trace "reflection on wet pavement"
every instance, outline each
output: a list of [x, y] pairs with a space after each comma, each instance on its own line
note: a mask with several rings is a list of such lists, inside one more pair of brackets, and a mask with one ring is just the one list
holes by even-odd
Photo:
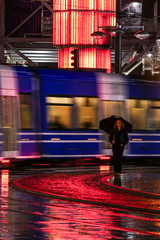
[[145, 168], [145, 172], [143, 174], [135, 171], [135, 172], [121, 174], [121, 176], [113, 176], [109, 179], [109, 183], [114, 184], [121, 187], [130, 189], [140, 191], [151, 193], [159, 194], [160, 196], [160, 184], [159, 169], [157, 169], [149, 167], [150, 168]]
[[[104, 206], [97, 206], [93, 204], [76, 203], [68, 201], [58, 200], [44, 196], [35, 195], [14, 189], [10, 184], [12, 180], [24, 176], [35, 174], [35, 170], [21, 171], [8, 171], [1, 170], [0, 181], [0, 201], [1, 205], [0, 210], [0, 239], [7, 240], [26, 240], [39, 239], [60, 240], [64, 239], [73, 240], [84, 240], [107, 239], [131, 239], [136, 240], [145, 239], [152, 240], [160, 238], [160, 218], [159, 214], [134, 211], [132, 211]], [[98, 168], [91, 169], [93, 174], [103, 175], [105, 171], [101, 172]], [[46, 173], [48, 170], [36, 170], [36, 173]], [[84, 176], [91, 173], [88, 171], [83, 171]], [[142, 174], [138, 168], [137, 170], [137, 174]], [[107, 176], [110, 172], [105, 170]], [[58, 170], [52, 169], [51, 173]], [[67, 174], [68, 170], [64, 169]], [[63, 174], [63, 169], [61, 171]]]

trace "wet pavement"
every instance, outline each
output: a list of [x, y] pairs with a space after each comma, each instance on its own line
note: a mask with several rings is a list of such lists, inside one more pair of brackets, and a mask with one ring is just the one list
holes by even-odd
[[[66, 239], [71, 240], [114, 239], [139, 240], [147, 239], [149, 240], [160, 239], [160, 166], [148, 166], [150, 167], [125, 165], [123, 168], [123, 174], [118, 178], [113, 175], [113, 168], [107, 165], [91, 166], [64, 167], [40, 166], [33, 165], [26, 168], [20, 168], [0, 169], [0, 240], [7, 240], [44, 239], [55, 240]], [[106, 195], [110, 191], [112, 198], [110, 204], [99, 204], [89, 201], [83, 202], [80, 198], [78, 202], [66, 199], [56, 198], [50, 195], [45, 195], [35, 194], [17, 189], [11, 184], [13, 180], [38, 174], [47, 174], [48, 176], [51, 174], [68, 180], [68, 176], [77, 176], [81, 176], [81, 182], [77, 177], [77, 182], [73, 184], [74, 188], [68, 186], [68, 191], [72, 191], [72, 195], [76, 192], [75, 185], [78, 193], [78, 185], [81, 190], [81, 196], [86, 196], [85, 184], [87, 183], [88, 191], [92, 185], [92, 197], [98, 196], [93, 187], [94, 183], [93, 179], [97, 182], [98, 178], [104, 179], [100, 188]], [[150, 206], [150, 211], [142, 210], [140, 205], [136, 208], [131, 208], [120, 207], [119, 201], [117, 205], [114, 198], [120, 199], [120, 195], [124, 196], [123, 201], [128, 197], [128, 202], [136, 202], [143, 204], [142, 200], [147, 202], [143, 203]], [[91, 185], [88, 185], [88, 178], [92, 179]], [[130, 189], [133, 190], [131, 197]], [[151, 211], [153, 209], [158, 211]]]

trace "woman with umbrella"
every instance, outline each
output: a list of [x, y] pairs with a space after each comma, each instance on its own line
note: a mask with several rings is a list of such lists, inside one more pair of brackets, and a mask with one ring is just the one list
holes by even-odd
[[109, 138], [109, 140], [112, 145], [113, 156], [114, 162], [114, 167], [115, 173], [116, 175], [120, 175], [122, 170], [122, 160], [124, 148], [125, 146], [128, 142], [129, 141], [128, 134], [127, 130], [125, 128], [124, 123], [122, 118], [118, 118], [120, 119], [117, 119], [111, 132]]

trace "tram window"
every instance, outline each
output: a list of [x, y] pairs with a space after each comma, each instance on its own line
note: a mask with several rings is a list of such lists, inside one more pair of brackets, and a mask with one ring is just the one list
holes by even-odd
[[160, 101], [149, 101], [148, 117], [147, 118], [148, 129], [151, 130], [160, 130]]
[[108, 117], [112, 115], [121, 116], [123, 116], [123, 102], [121, 101], [102, 101], [103, 110], [105, 118], [106, 117]]
[[76, 117], [77, 127], [83, 129], [96, 129], [98, 128], [97, 121], [97, 110], [98, 100], [97, 98], [85, 97], [77, 97], [75, 98], [76, 112]]
[[47, 125], [49, 129], [70, 129], [71, 127], [71, 120], [72, 102], [72, 98], [64, 97], [56, 97], [48, 96], [47, 98], [46, 96], [46, 101], [47, 119]]
[[131, 99], [127, 99], [126, 102], [127, 109], [130, 117], [130, 120], [133, 126], [133, 130], [146, 130], [147, 128], [147, 114], [148, 104], [148, 100]]
[[32, 115], [31, 111], [32, 113], [31, 104], [31, 95], [29, 94], [20, 94], [20, 108], [21, 124], [21, 129], [23, 130], [28, 129], [26, 130], [31, 129], [32, 129]]
[[143, 100], [135, 99], [128, 99], [130, 100], [126, 100], [127, 107], [130, 117], [130, 121], [132, 122], [133, 126], [133, 130], [160, 130], [160, 101]]

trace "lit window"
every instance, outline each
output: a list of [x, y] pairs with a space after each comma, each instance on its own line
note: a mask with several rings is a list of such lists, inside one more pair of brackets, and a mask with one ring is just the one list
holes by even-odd
[[26, 130], [32, 129], [32, 116], [31, 99], [31, 95], [29, 94], [20, 94], [20, 108], [21, 124], [21, 129], [23, 130], [28, 129]]
[[130, 119], [133, 125], [133, 129], [136, 130], [160, 130], [160, 101], [141, 100], [137, 99], [131, 99], [126, 101], [128, 111], [130, 115]]
[[97, 123], [97, 106], [98, 102], [97, 98], [85, 97], [78, 97], [74, 99], [76, 100], [75, 101], [77, 112], [77, 126], [78, 128], [91, 129], [96, 129], [98, 128]]
[[46, 96], [46, 101], [47, 119], [47, 125], [49, 129], [70, 129], [72, 125], [71, 117], [72, 105], [72, 98], [64, 97], [56, 97], [48, 96], [47, 98]]

